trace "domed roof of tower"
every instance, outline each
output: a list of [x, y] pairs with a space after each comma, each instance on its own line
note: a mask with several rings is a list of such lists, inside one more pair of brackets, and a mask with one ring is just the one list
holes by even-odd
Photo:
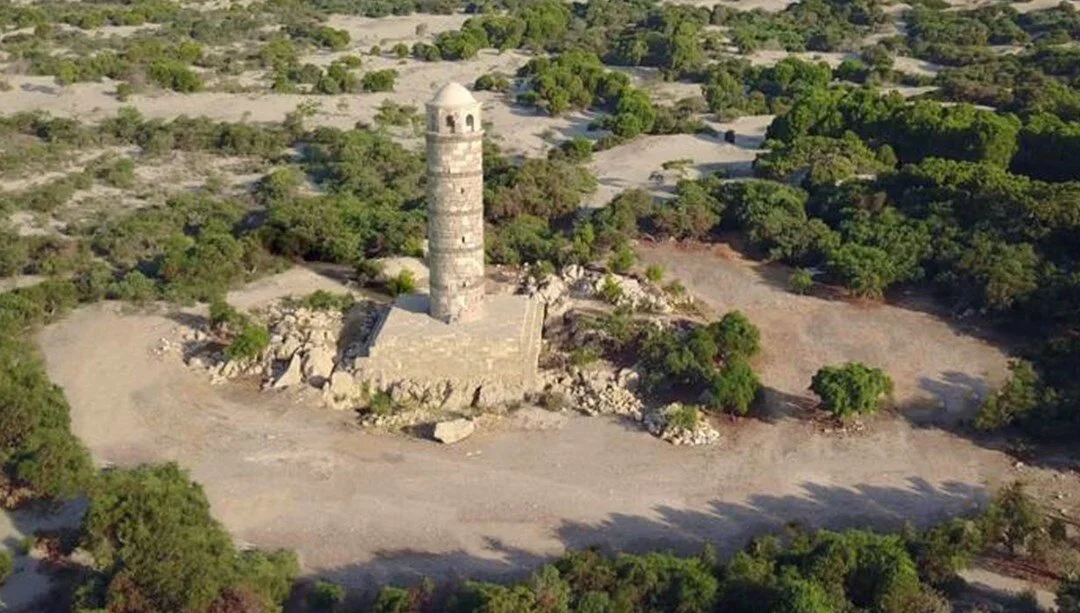
[[467, 88], [456, 82], [449, 82], [439, 90], [429, 104], [441, 107], [458, 107], [478, 104], [476, 100]]

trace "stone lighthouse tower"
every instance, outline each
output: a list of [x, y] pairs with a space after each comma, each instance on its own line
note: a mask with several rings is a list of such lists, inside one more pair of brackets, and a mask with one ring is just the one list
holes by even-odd
[[466, 88], [459, 84], [451, 82], [443, 87], [427, 105], [427, 155], [430, 316], [446, 323], [458, 321], [477, 309], [484, 294], [484, 234], [481, 106]]

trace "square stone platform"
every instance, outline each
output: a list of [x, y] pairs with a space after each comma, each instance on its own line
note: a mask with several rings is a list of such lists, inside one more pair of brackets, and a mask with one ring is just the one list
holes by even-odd
[[517, 399], [533, 389], [536, 383], [544, 314], [541, 302], [522, 295], [500, 294], [488, 295], [467, 319], [450, 324], [431, 318], [428, 313], [428, 295], [410, 294], [399, 298], [376, 325], [366, 348], [366, 356], [358, 358], [354, 364], [357, 374], [380, 389], [408, 387], [412, 395], [435, 396], [440, 406], [450, 405], [491, 404]]

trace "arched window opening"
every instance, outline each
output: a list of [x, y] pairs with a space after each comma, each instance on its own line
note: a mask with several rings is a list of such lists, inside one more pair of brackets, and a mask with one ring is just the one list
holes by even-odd
[[456, 124], [455, 120], [453, 116], [448, 115], [446, 118], [446, 125], [448, 129], [451, 134], [456, 134]]
[[466, 124], [470, 132], [475, 132], [475, 123], [474, 118], [471, 114], [466, 116]]

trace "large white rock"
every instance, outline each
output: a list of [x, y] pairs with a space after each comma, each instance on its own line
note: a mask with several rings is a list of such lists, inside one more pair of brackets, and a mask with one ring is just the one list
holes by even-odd
[[332, 349], [317, 344], [310, 349], [304, 361], [303, 368], [303, 373], [306, 378], [315, 385], [319, 385], [330, 376], [334, 369], [334, 363], [335, 353]]
[[281, 389], [301, 384], [303, 380], [301, 369], [301, 361], [299, 355], [293, 355], [288, 366], [282, 374], [273, 382], [272, 387], [276, 389]]
[[466, 419], [456, 419], [451, 421], [440, 422], [435, 425], [433, 436], [434, 439], [446, 444], [452, 444], [462, 440], [474, 433], [475, 425], [473, 421]]
[[337, 370], [331, 375], [325, 389], [334, 397], [340, 399], [344, 399], [351, 398], [357, 395], [358, 387], [353, 377], [350, 373], [341, 370]]

